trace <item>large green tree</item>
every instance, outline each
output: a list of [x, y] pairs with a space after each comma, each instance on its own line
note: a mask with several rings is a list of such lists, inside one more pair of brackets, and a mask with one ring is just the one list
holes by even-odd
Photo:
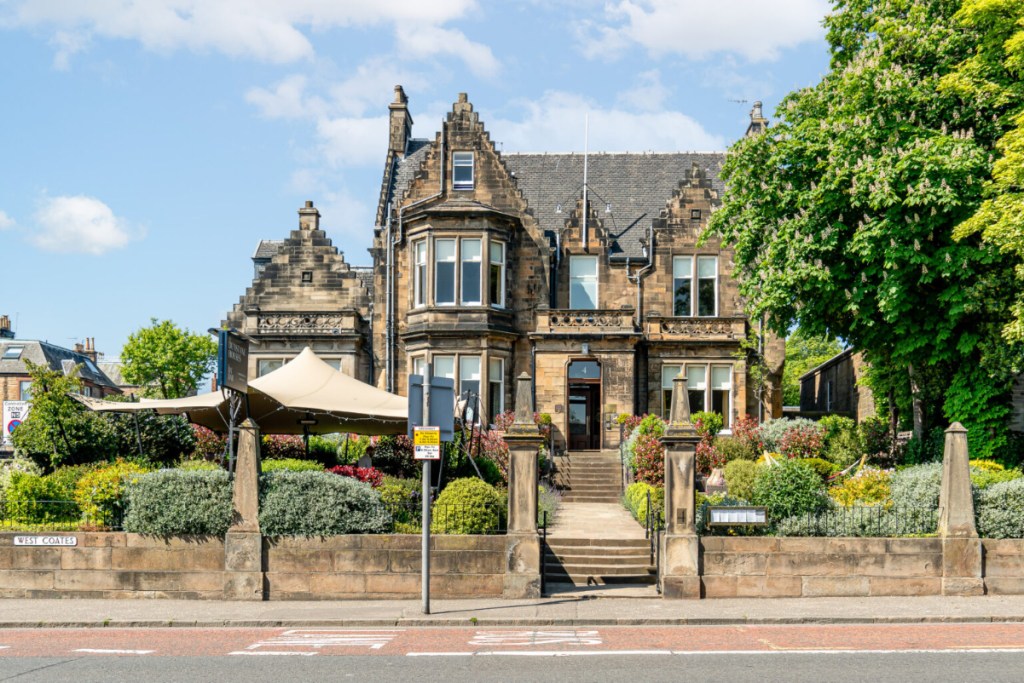
[[122, 351], [124, 366], [123, 375], [127, 381], [141, 386], [146, 394], [166, 398], [179, 398], [187, 395], [198, 386], [201, 379], [214, 368], [217, 349], [216, 342], [206, 335], [192, 333], [187, 329], [180, 328], [170, 320], [159, 321], [153, 318], [149, 327], [141, 328], [130, 336]]
[[[964, 24], [957, 15], [959, 0], [837, 0], [825, 21], [832, 55], [830, 70], [818, 85], [788, 94], [777, 111], [778, 122], [767, 134], [742, 140], [733, 147], [722, 172], [728, 187], [722, 208], [713, 215], [709, 230], [735, 249], [742, 291], [754, 315], [766, 314], [770, 325], [781, 334], [797, 323], [808, 335], [840, 337], [864, 352], [868, 362], [909, 387], [916, 406], [915, 428], [922, 431], [928, 424], [957, 419], [970, 427], [973, 451], [988, 454], [1005, 443], [1008, 390], [1020, 349], [1007, 345], [1000, 335], [1014, 298], [1012, 260], [997, 247], [971, 235], [954, 240], [954, 228], [977, 212], [992, 168], [996, 141], [1012, 126], [1012, 116], [1022, 108], [1019, 96], [975, 102], [942, 83], [974, 54], [984, 30]], [[943, 376], [938, 386], [922, 377]]]

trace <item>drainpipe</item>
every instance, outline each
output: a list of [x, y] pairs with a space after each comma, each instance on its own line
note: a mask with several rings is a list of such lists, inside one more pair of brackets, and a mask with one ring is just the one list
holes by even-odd
[[557, 309], [557, 295], [558, 275], [560, 267], [561, 243], [562, 230], [560, 229], [555, 232], [556, 243], [556, 247], [554, 264], [554, 268], [551, 279], [550, 296], [550, 308]]
[[[631, 277], [629, 273], [630, 260], [627, 256], [626, 268], [627, 280], [635, 283], [637, 287], [637, 325], [642, 331], [643, 327], [642, 280], [654, 266], [654, 235], [653, 224], [648, 227], [648, 237], [647, 244], [644, 248], [644, 254], [647, 259], [647, 264], [639, 270]], [[639, 373], [640, 347], [641, 341], [634, 348], [634, 382], [633, 413], [638, 415], [641, 380]]]

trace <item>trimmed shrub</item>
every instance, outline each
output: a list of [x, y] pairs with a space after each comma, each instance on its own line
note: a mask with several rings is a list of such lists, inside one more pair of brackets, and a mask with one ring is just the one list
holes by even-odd
[[119, 460], [112, 464], [98, 468], [86, 474], [77, 482], [74, 497], [82, 511], [84, 518], [88, 524], [103, 527], [113, 526], [122, 520], [124, 508], [123, 494], [125, 485], [134, 481], [147, 470], [137, 464]]
[[892, 447], [892, 436], [887, 422], [878, 416], [873, 416], [861, 421], [856, 428], [865, 453], [874, 458], [887, 457]]
[[913, 438], [906, 444], [903, 456], [903, 463], [910, 465], [922, 463], [941, 462], [943, 456], [945, 437], [943, 428], [935, 427], [927, 432], [923, 439]]
[[388, 475], [399, 477], [408, 477], [415, 476], [421, 464], [413, 460], [413, 449], [411, 440], [404, 435], [396, 436], [380, 436], [372, 453], [372, 465], [376, 468]]
[[699, 436], [704, 440], [711, 440], [715, 438], [722, 429], [724, 425], [724, 421], [721, 415], [713, 412], [700, 411], [695, 413], [691, 416], [691, 420]]
[[978, 489], [986, 489], [996, 484], [1015, 480], [1024, 477], [1024, 474], [1017, 468], [1006, 470], [976, 469], [972, 464], [970, 472], [970, 477], [973, 485]]
[[338, 457], [339, 447], [343, 441], [343, 435], [335, 434], [329, 435], [311, 435], [309, 438], [309, 458], [317, 461], [326, 466], [332, 466], [340, 463]]
[[125, 487], [126, 511], [123, 528], [130, 532], [163, 536], [178, 535], [225, 535], [233, 520], [232, 484], [227, 472], [218, 468], [217, 470], [196, 470], [166, 469], [140, 475]]
[[385, 506], [392, 515], [397, 533], [414, 533], [421, 530], [420, 523], [422, 493], [420, 480], [398, 478], [385, 476], [383, 482], [376, 490]]
[[713, 445], [715, 449], [720, 455], [723, 462], [727, 463], [738, 460], [744, 460], [752, 462], [756, 460], [758, 456], [758, 452], [747, 442], [736, 437], [720, 436], [714, 439]]
[[811, 420], [804, 418], [791, 419], [787, 418], [773, 419], [762, 424], [760, 428], [760, 436], [764, 450], [772, 453], [781, 452], [781, 440], [786, 433], [793, 429], [799, 428], [804, 426], [817, 427], [817, 423]]
[[324, 469], [322, 464], [316, 461], [310, 460], [303, 460], [292, 458], [281, 458], [279, 459], [270, 459], [262, 461], [261, 466], [263, 473], [282, 471], [300, 472], [309, 471], [323, 471]]
[[910, 508], [937, 509], [941, 490], [942, 463], [929, 463], [899, 470], [890, 477], [890, 487], [893, 504], [899, 508]]
[[637, 481], [643, 482], [653, 485], [664, 485], [664, 450], [661, 443], [655, 436], [648, 434], [640, 434], [635, 444], [635, 455], [634, 462]]
[[779, 440], [779, 452], [788, 458], [816, 458], [822, 454], [824, 449], [824, 430], [816, 424], [808, 425], [797, 425], [785, 432]]
[[[7, 519], [20, 524], [32, 524], [69, 523], [77, 521], [80, 516], [80, 510], [77, 504], [62, 502], [69, 499], [67, 492], [58, 481], [27, 472], [13, 471], [10, 477], [10, 483], [6, 491], [5, 506]], [[63, 501], [58, 504], [53, 501]]]
[[623, 426], [623, 435], [627, 440], [642, 420], [642, 416], [637, 416], [626, 413], [620, 413], [617, 417], [617, 423]]
[[986, 538], [1024, 538], [1024, 479], [1017, 479], [996, 484], [979, 493], [978, 500], [977, 518], [979, 535]]
[[[105, 413], [104, 418], [110, 423], [116, 443], [116, 452], [133, 459], [140, 459], [166, 466], [172, 465], [184, 456], [193, 452], [195, 447], [195, 437], [190, 425], [182, 416], [172, 415], [157, 415], [149, 410], [132, 415], [120, 413]], [[141, 456], [138, 449], [140, 439], [142, 447]], [[118, 399], [127, 400], [125, 396]]]
[[264, 534], [270, 536], [327, 536], [345, 534], [384, 533], [391, 528], [392, 518], [379, 497], [370, 486], [348, 477], [341, 477], [322, 471], [307, 471], [299, 472], [282, 470], [267, 474], [261, 479], [260, 524]]
[[823, 482], [827, 482], [829, 478], [836, 474], [840, 471], [838, 466], [831, 462], [818, 458], [804, 458], [802, 461], [812, 467], [818, 474], [821, 478]]
[[342, 465], [329, 468], [328, 472], [342, 476], [350, 477], [362, 482], [370, 484], [372, 488], [376, 488], [380, 487], [384, 480], [384, 476], [378, 469], [371, 467], [357, 467], [349, 465]]
[[647, 521], [648, 507], [647, 497], [650, 492], [652, 512], [660, 514], [664, 509], [664, 488], [660, 486], [653, 486], [644, 482], [636, 482], [627, 487], [624, 497], [625, 505], [635, 519], [642, 525], [646, 525]]
[[444, 489], [434, 502], [432, 509], [431, 532], [447, 534], [478, 534], [495, 533], [499, 531], [504, 514], [505, 501], [499, 491], [494, 487], [475, 477], [454, 480]]
[[1005, 471], [1006, 467], [1002, 464], [994, 460], [982, 459], [970, 460], [969, 463], [970, 467], [974, 470], [987, 471]]
[[757, 474], [758, 467], [755, 463], [748, 460], [735, 460], [726, 464], [724, 471], [724, 476], [730, 497], [748, 501], [752, 498], [754, 482]]
[[846, 507], [857, 506], [871, 506], [888, 503], [891, 495], [890, 482], [890, 472], [883, 470], [869, 467], [865, 467], [839, 485], [831, 487], [828, 491], [829, 497], [838, 504]]
[[638, 426], [636, 431], [643, 435], [647, 435], [659, 438], [664, 435], [665, 423], [660, 416], [653, 414], [648, 414], [643, 416]]
[[79, 481], [87, 474], [96, 470], [99, 466], [95, 464], [86, 464], [61, 467], [44, 477], [54, 485], [55, 500], [70, 501], [74, 499], [75, 490]]
[[227, 471], [217, 463], [202, 460], [187, 460], [180, 463], [176, 469], [188, 471]]
[[752, 504], [766, 507], [770, 523], [783, 520], [788, 517], [813, 512], [827, 505], [827, 498], [823, 495], [821, 479], [812, 467], [798, 459], [780, 461], [778, 465], [761, 468], [758, 472], [754, 482]]

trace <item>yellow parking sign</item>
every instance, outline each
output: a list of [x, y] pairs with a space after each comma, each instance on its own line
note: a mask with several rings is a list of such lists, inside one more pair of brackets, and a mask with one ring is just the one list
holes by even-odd
[[440, 460], [441, 456], [440, 451], [440, 427], [414, 427], [414, 460]]

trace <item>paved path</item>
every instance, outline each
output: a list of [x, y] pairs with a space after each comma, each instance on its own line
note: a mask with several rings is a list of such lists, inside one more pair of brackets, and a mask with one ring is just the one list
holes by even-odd
[[644, 530], [633, 518], [621, 503], [592, 503], [562, 502], [559, 508], [555, 523], [548, 529], [548, 536], [552, 538], [585, 538], [609, 540], [622, 539], [644, 539]]

